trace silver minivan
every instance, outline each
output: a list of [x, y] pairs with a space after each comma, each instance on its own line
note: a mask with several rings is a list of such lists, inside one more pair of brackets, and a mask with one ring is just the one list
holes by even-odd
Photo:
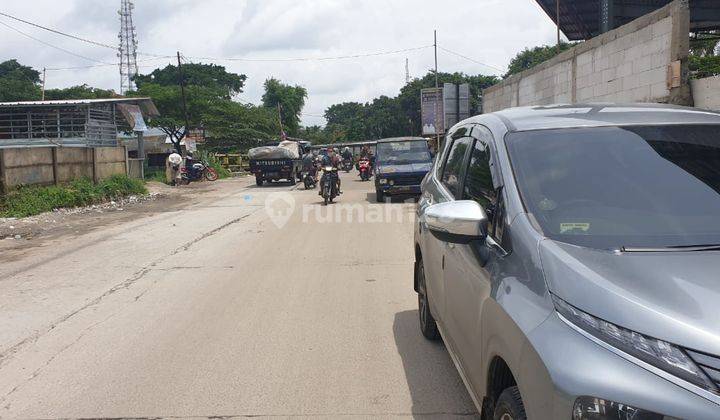
[[586, 105], [517, 108], [471, 118], [452, 127], [433, 167], [423, 183], [415, 233], [415, 289], [418, 294], [420, 329], [426, 339], [442, 338], [478, 410], [488, 419], [720, 419], [720, 113], [663, 105]]

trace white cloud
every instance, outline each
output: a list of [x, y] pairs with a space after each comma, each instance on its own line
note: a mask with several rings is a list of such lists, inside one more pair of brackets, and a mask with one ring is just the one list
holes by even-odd
[[[551, 22], [533, 0], [446, 0], [442, 2], [425, 0], [135, 0], [135, 17], [140, 51], [172, 55], [178, 50], [188, 57], [251, 57], [256, 58], [323, 57], [403, 49], [432, 44], [432, 31], [437, 28], [440, 45], [485, 63], [504, 68], [511, 57], [524, 48], [554, 42], [555, 32]], [[260, 101], [264, 79], [274, 76], [286, 82], [305, 86], [309, 92], [306, 113], [321, 114], [327, 106], [344, 101], [369, 101], [381, 94], [395, 96], [404, 83], [406, 56], [409, 60], [411, 76], [421, 76], [434, 66], [432, 48], [400, 54], [333, 61], [266, 62], [217, 61], [232, 71], [248, 75], [247, 87], [242, 99], [256, 103]], [[119, 0], [63, 0], [61, 8], [56, 0], [3, 1], [3, 11], [45, 25], [113, 45], [117, 44]], [[0, 26], [0, 60], [15, 58], [38, 69], [45, 67], [70, 67], [96, 64], [47, 47]], [[114, 66], [48, 73], [48, 88], [87, 83], [97, 87], [118, 89], [119, 83], [118, 68]], [[65, 38], [0, 17], [2, 21], [38, 38], [96, 60], [116, 62], [115, 52]], [[438, 58], [440, 71], [490, 74], [498, 72], [441, 51]], [[141, 71], [146, 72], [172, 61], [168, 59], [141, 62]], [[323, 121], [308, 115], [304, 118], [306, 125]]]

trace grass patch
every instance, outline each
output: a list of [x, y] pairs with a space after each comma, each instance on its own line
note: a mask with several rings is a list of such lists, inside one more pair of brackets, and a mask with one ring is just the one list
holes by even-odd
[[166, 173], [164, 169], [149, 169], [145, 171], [145, 181], [152, 181], [167, 184]]
[[24, 186], [17, 189], [0, 198], [0, 217], [27, 217], [60, 208], [69, 208], [89, 205], [133, 195], [144, 195], [148, 193], [142, 181], [130, 178], [124, 175], [114, 175], [96, 184], [87, 179], [78, 179], [66, 185], [58, 186]]

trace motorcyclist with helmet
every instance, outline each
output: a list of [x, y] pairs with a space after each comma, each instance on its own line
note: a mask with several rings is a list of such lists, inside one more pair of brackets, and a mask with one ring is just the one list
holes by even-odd
[[[331, 166], [337, 169], [340, 167], [341, 161], [339, 156], [332, 147], [328, 147], [326, 155], [322, 156], [322, 163], [323, 167]], [[338, 194], [342, 194], [341, 185], [341, 180], [338, 174], [336, 177], [337, 188]], [[320, 181], [320, 185], [323, 185], [325, 177], [328, 175], [326, 171], [324, 171]], [[319, 195], [322, 195], [322, 187], [319, 192]]]

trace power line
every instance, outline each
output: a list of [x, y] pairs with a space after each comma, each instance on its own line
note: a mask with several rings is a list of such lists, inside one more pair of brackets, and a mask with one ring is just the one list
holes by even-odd
[[438, 48], [446, 52], [464, 59], [477, 64], [502, 72], [504, 72], [504, 70], [492, 65], [487, 64], [471, 58], [459, 53], [453, 51], [438, 45]]
[[8, 14], [6, 13], [0, 12], [0, 16], [3, 16], [23, 23], [41, 29], [63, 36], [74, 39], [79, 41], [114, 50], [118, 49], [114, 46], [95, 41], [70, 34], [54, 29], [37, 24]]
[[305, 57], [283, 58], [252, 58], [230, 57], [196, 57], [198, 56], [189, 57], [197, 60], [220, 61], [262, 62], [282, 62], [305, 61], [323, 61], [338, 60], [369, 57], [395, 54], [420, 50], [432, 47], [432, 45], [427, 45], [416, 47], [396, 50], [375, 52], [336, 56], [320, 57]]
[[49, 43], [34, 37], [4, 22], [0, 21], [0, 25], [4, 26], [24, 36], [37, 42], [47, 46], [66, 53], [82, 59], [95, 62], [100, 63], [107, 65], [116, 65], [81, 55], [68, 50]]
[[[82, 37], [51, 28], [11, 15], [0, 11], [0, 15], [23, 23], [34, 27], [60, 35], [69, 38], [97, 46], [118, 51], [117, 47], [109, 44]], [[138, 51], [137, 54], [151, 57], [162, 58], [172, 58], [172, 55], [165, 55]]]
[[[105, 64], [101, 64], [82, 66], [59, 67], [53, 68], [46, 68], [47, 71], [54, 71], [77, 70], [94, 68], [109, 67], [116, 67], [119, 65], [116, 63], [109, 63]], [[155, 61], [168, 58], [169, 57], [159, 57], [155, 58], [150, 58], [138, 60], [138, 63], [145, 62]], [[144, 68], [154, 68], [158, 66], [153, 65], [140, 65], [137, 67]]]
[[[300, 57], [278, 58], [256, 58], [234, 57], [209, 57], [193, 56], [189, 57], [197, 60], [220, 61], [259, 62], [283, 62], [306, 61], [327, 61], [388, 55], [421, 50], [432, 47], [432, 45], [423, 46], [394, 50], [374, 52], [322, 57]], [[0, 15], [49, 32], [79, 41], [105, 48], [117, 51], [117, 47], [101, 42], [68, 33], [32, 22], [0, 11]], [[157, 58], [172, 58], [174, 55], [151, 53], [138, 51], [137, 54], [139, 55]], [[56, 47], [22, 32], [8, 25], [5, 25], [16, 31], [39, 42], [57, 49], [61, 47]], [[63, 51], [87, 60], [88, 58], [71, 52], [67, 50], [61, 49]], [[93, 62], [98, 60], [89, 59]], [[182, 57], [187, 60], [187, 56]]]

